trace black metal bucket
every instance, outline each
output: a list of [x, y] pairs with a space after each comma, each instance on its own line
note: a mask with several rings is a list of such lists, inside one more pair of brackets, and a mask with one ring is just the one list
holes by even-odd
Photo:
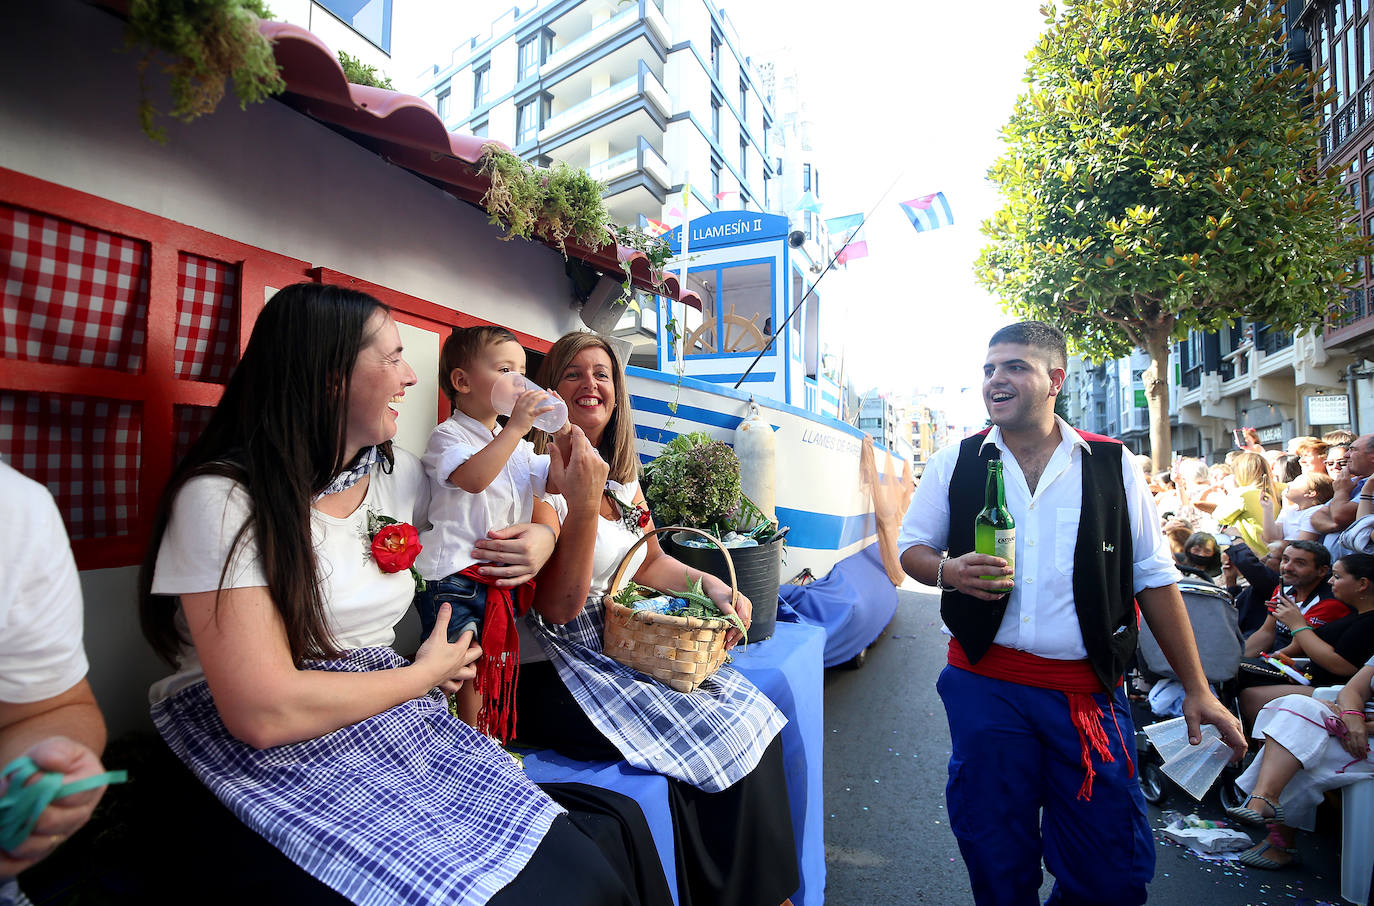
[[[736, 573], [740, 592], [749, 598], [753, 606], [752, 622], [748, 634], [749, 641], [761, 641], [770, 637], [775, 632], [783, 539], [779, 538], [768, 543], [752, 547], [730, 548], [730, 554]], [[664, 537], [663, 544], [665, 552], [687, 565], [717, 577], [728, 583], [729, 579], [723, 554], [713, 547], [703, 548], [687, 546], [677, 542], [675, 532]]]

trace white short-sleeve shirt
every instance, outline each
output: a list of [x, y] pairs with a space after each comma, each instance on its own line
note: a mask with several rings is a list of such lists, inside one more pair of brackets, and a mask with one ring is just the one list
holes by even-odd
[[[1094, 455], [1077, 431], [1056, 416], [1061, 438], [1032, 495], [1020, 466], [994, 426], [983, 442], [1001, 450], [1007, 505], [1016, 524], [1015, 585], [994, 643], [1052, 659], [1077, 660], [1087, 657], [1074, 603], [1072, 573], [1082, 502], [1081, 456]], [[1133, 591], [1166, 586], [1178, 580], [1177, 568], [1161, 533], [1158, 515], [1135, 457], [1121, 456], [1133, 551]], [[943, 553], [947, 548], [949, 529], [949, 485], [959, 453], [958, 443], [937, 450], [927, 466], [902, 525], [897, 546], [901, 552], [919, 544]]]
[[474, 495], [448, 482], [451, 472], [492, 441], [501, 431], [500, 426], [494, 431], [458, 410], [432, 431], [422, 462], [431, 487], [429, 518], [432, 527], [421, 536], [422, 552], [415, 566], [426, 580], [437, 580], [456, 573], [478, 562], [472, 555], [474, 544], [491, 530], [531, 521], [534, 499], [545, 495], [549, 464], [549, 456], [536, 454], [531, 443], [521, 439], [500, 473], [484, 491]]
[[0, 461], [0, 701], [24, 705], [57, 696], [75, 686], [89, 671], [83, 644], [83, 605], [77, 570], [60, 514], [48, 489]]
[[[367, 525], [368, 511], [413, 524], [424, 521], [425, 478], [418, 459], [402, 450], [394, 448], [395, 464], [390, 475], [374, 467], [363, 502], [350, 516], [339, 518], [311, 510], [312, 535], [324, 599], [326, 624], [341, 650], [392, 645], [395, 627], [410, 607], [415, 587], [411, 572], [382, 573], [371, 556]], [[241, 485], [223, 476], [203, 475], [188, 480], [174, 499], [171, 517], [158, 552], [151, 593], [177, 595], [267, 585], [256, 541], [250, 530], [236, 548], [233, 540], [251, 513], [251, 501]], [[150, 688], [150, 701], [158, 701], [203, 678], [203, 670], [193, 646], [185, 644], [179, 653], [177, 672]], [[188, 637], [184, 614], [178, 605], [175, 622], [184, 639]], [[221, 587], [221, 573], [227, 561], [230, 565]]]

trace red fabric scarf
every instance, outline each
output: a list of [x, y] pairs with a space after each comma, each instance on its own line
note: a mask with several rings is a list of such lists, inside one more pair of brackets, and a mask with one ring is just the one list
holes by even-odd
[[[1078, 799], [1090, 800], [1095, 773], [1091, 753], [1096, 752], [1104, 763], [1114, 761], [1102, 723], [1102, 711], [1091, 695], [1106, 692], [1087, 659], [1070, 661], [1045, 658], [1023, 651], [994, 644], [985, 656], [976, 663], [971, 663], [957, 640], [951, 638], [946, 659], [949, 665], [983, 676], [1017, 684], [1064, 692], [1068, 701], [1071, 720], [1079, 736], [1081, 757], [1086, 776], [1078, 793]], [[1127, 759], [1130, 776], [1134, 777], [1134, 766], [1113, 712], [1113, 721]]]
[[483, 654], [478, 663], [474, 688], [483, 695], [476, 729], [505, 743], [514, 737], [517, 717], [515, 695], [519, 666], [519, 640], [515, 621], [529, 611], [534, 599], [535, 582], [530, 581], [513, 589], [493, 586], [494, 579], [481, 573], [479, 564], [474, 564], [460, 573], [488, 587], [480, 641]]

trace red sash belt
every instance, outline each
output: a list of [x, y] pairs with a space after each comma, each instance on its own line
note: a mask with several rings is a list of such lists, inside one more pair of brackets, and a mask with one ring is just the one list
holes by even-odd
[[[1114, 761], [1102, 723], [1102, 711], [1091, 695], [1106, 692], [1088, 660], [1061, 660], [1045, 658], [1031, 653], [994, 644], [976, 664], [970, 661], [959, 642], [951, 637], [946, 661], [951, 666], [993, 679], [1039, 688], [1062, 691], [1067, 697], [1071, 720], [1079, 736], [1081, 759], [1086, 774], [1078, 795], [1079, 799], [1090, 800], [1095, 774], [1091, 756], [1094, 750], [1105, 764]], [[1112, 716], [1128, 764], [1129, 776], [1134, 777], [1134, 766], [1113, 711]]]
[[505, 743], [514, 737], [517, 719], [515, 697], [519, 665], [519, 640], [515, 620], [527, 613], [533, 603], [535, 583], [531, 581], [514, 588], [497, 587], [492, 584], [496, 580], [479, 572], [480, 564], [473, 564], [459, 573], [488, 587], [480, 641], [483, 655], [478, 663], [475, 687], [482, 695], [482, 703], [478, 716], [478, 730]]

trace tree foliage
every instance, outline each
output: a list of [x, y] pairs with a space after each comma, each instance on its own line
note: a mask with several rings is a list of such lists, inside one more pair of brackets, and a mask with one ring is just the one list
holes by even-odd
[[1058, 324], [1078, 353], [1095, 360], [1121, 356], [1138, 346], [1151, 354], [1152, 367], [1145, 377], [1153, 422], [1163, 421], [1163, 436], [1152, 430], [1156, 459], [1168, 456], [1166, 370], [1169, 340], [1193, 329], [1212, 332], [1241, 317], [1282, 329], [1318, 326], [1353, 278], [1347, 269], [1371, 249], [1352, 224], [1337, 174], [1320, 171], [1314, 77], [1285, 65], [1282, 14], [1270, 15], [1268, 0], [1069, 0], [1061, 13], [1043, 8], [1050, 26], [1028, 56], [1027, 89], [1002, 132], [1007, 149], [988, 174], [1005, 195], [1005, 204], [982, 228], [989, 240], [976, 265], [977, 277], [1016, 313]]

